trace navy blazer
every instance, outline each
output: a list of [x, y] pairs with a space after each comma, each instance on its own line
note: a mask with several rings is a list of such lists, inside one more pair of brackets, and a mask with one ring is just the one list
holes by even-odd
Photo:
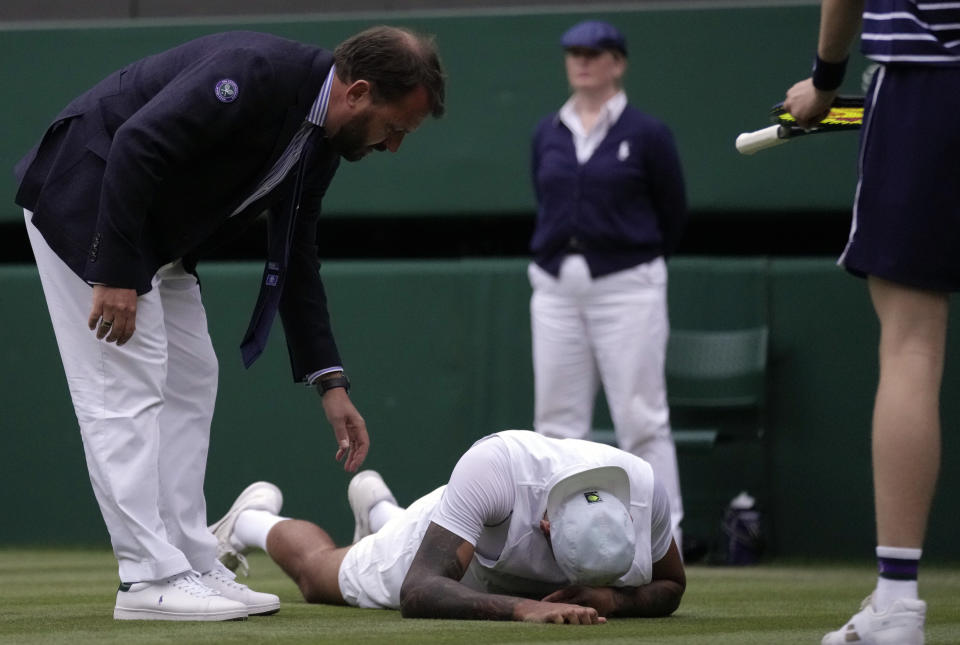
[[[203, 37], [121, 68], [70, 103], [54, 120], [39, 144], [15, 166], [19, 187], [15, 203], [34, 212], [33, 222], [53, 250], [85, 281], [148, 292], [157, 268], [180, 257], [192, 272], [199, 256], [207, 249], [230, 239], [265, 210], [289, 208], [294, 182], [293, 172], [276, 189], [231, 218], [233, 211], [254, 191], [305, 119], [334, 61], [330, 51], [263, 33], [227, 32]], [[325, 138], [317, 137], [308, 162], [291, 256], [280, 305], [294, 377], [298, 381], [316, 370], [341, 364], [330, 326], [316, 245], [321, 200], [340, 162]], [[238, 88], [232, 101], [218, 99], [217, 85], [227, 78]]]

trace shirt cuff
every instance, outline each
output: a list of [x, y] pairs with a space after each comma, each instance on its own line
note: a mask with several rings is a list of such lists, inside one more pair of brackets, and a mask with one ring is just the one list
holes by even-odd
[[334, 366], [317, 371], [310, 374], [306, 376], [305, 383], [306, 385], [311, 386], [315, 384], [316, 382], [322, 375], [333, 372], [343, 372], [343, 366]]

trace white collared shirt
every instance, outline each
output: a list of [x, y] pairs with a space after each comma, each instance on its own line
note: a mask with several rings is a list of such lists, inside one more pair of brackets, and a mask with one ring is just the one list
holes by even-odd
[[624, 91], [620, 90], [605, 103], [592, 129], [587, 133], [575, 108], [575, 97], [571, 96], [561, 108], [559, 112], [560, 121], [572, 132], [578, 163], [582, 165], [590, 158], [599, 145], [603, 141], [613, 124], [619, 119], [627, 104], [627, 98]]
[[438, 504], [432, 511], [431, 521], [475, 546], [474, 558], [461, 582], [472, 589], [517, 595], [546, 593], [568, 583], [538, 525], [546, 510], [547, 496], [552, 485], [566, 474], [591, 467], [619, 466], [627, 472], [630, 483], [629, 511], [635, 527], [636, 556], [630, 570], [610, 586], [638, 586], [649, 583], [652, 578], [652, 563], [665, 557], [672, 540], [669, 503], [664, 489], [654, 481], [652, 468], [640, 458], [607, 445], [571, 439], [557, 440], [527, 430], [509, 430], [490, 435], [479, 440], [460, 458]]

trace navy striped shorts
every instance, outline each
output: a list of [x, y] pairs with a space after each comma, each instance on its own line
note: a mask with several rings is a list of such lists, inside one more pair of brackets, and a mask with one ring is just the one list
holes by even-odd
[[867, 95], [865, 118], [860, 140], [859, 173], [850, 237], [839, 264], [855, 275], [871, 275], [909, 286], [940, 291], [960, 291], [960, 67], [909, 66], [889, 65], [879, 67]]

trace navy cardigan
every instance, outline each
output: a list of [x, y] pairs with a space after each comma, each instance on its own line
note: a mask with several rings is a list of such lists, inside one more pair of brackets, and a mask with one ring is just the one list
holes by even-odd
[[532, 171], [537, 203], [537, 221], [531, 245], [535, 263], [556, 277], [563, 259], [567, 253], [583, 253], [593, 277], [599, 277], [649, 261], [660, 256], [669, 256], [675, 248], [686, 219], [686, 202], [682, 169], [672, 134], [665, 124], [628, 105], [591, 157], [582, 166], [577, 161], [572, 134], [555, 113], [539, 122], [533, 139]]

